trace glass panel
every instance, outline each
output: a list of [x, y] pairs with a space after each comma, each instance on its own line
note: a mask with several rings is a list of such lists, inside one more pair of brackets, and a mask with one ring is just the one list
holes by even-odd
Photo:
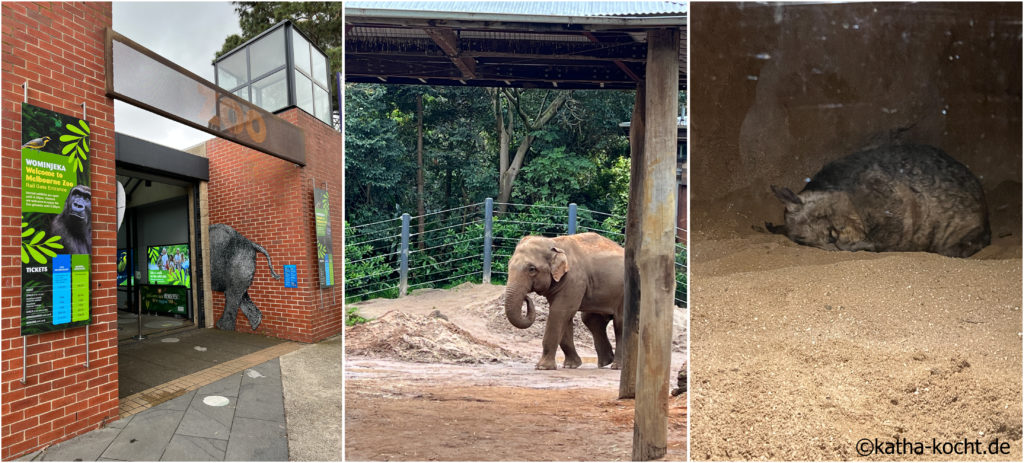
[[295, 66], [309, 73], [310, 71], [310, 47], [308, 42], [297, 32], [293, 31], [293, 46]]
[[312, 58], [313, 66], [312, 73], [312, 77], [318, 81], [322, 86], [328, 86], [327, 75], [328, 74], [326, 57], [318, 52], [314, 50]]
[[245, 50], [240, 50], [227, 58], [217, 63], [218, 85], [226, 89], [234, 88], [248, 81], [246, 70], [246, 54]]
[[286, 58], [284, 44], [284, 27], [278, 29], [254, 43], [250, 47], [250, 72], [251, 78], [256, 78], [276, 68], [284, 65]]
[[234, 94], [246, 100], [247, 101], [251, 101], [249, 97], [249, 88], [250, 87], [246, 86], [240, 88], [234, 92]]
[[287, 95], [287, 83], [285, 70], [281, 70], [263, 79], [256, 82], [252, 85], [252, 102], [267, 111], [273, 112], [288, 106]]
[[296, 105], [300, 108], [314, 115], [313, 98], [312, 89], [313, 85], [309, 78], [306, 77], [294, 69], [293, 72], [295, 76], [296, 96]]
[[314, 115], [318, 118], [330, 124], [331, 111], [329, 93], [321, 87], [314, 85], [313, 87], [315, 108], [316, 112]]

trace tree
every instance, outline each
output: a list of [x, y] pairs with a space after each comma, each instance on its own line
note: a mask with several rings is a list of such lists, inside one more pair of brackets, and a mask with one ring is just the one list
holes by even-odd
[[[524, 95], [527, 91], [520, 89], [503, 89], [489, 89], [492, 101], [493, 112], [499, 136], [499, 192], [498, 197], [499, 211], [504, 212], [511, 197], [513, 185], [525, 160], [527, 153], [536, 137], [536, 133], [550, 121], [570, 98], [572, 91], [561, 91], [550, 103], [546, 102], [552, 91], [544, 91], [542, 101], [537, 107], [537, 115], [531, 119], [524, 107], [526, 103]], [[510, 161], [509, 156], [513, 137], [516, 136], [516, 119], [521, 120], [525, 132], [519, 135], [519, 143], [514, 157]]]

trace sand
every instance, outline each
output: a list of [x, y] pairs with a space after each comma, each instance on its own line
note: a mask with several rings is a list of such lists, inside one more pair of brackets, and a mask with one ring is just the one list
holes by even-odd
[[752, 233], [721, 240], [697, 235], [693, 245], [691, 364], [692, 453], [694, 459], [735, 460], [842, 460], [859, 458], [855, 444], [860, 438], [916, 442], [979, 440], [984, 447], [996, 440], [1010, 443], [1010, 454], [997, 456], [965, 455], [873, 455], [874, 460], [1021, 460], [1021, 266], [1019, 236], [1005, 236], [973, 259], [955, 259], [927, 253], [865, 253], [831, 252], [796, 245], [780, 235]]

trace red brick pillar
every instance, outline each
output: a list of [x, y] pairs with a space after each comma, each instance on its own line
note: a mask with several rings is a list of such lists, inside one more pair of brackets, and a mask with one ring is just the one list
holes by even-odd
[[[264, 317], [256, 332], [270, 336], [304, 342], [313, 342], [341, 332], [343, 325], [341, 278], [342, 229], [342, 134], [302, 110], [293, 108], [278, 115], [303, 129], [305, 136], [307, 165], [302, 167], [222, 139], [210, 140], [205, 147], [210, 166], [208, 203], [210, 224], [227, 224], [250, 240], [262, 246], [270, 253], [277, 273], [282, 274], [282, 265], [297, 265], [298, 288], [285, 288], [283, 281], [273, 279], [261, 254], [257, 254], [256, 274], [248, 293]], [[319, 189], [326, 183], [329, 195], [336, 287], [320, 290], [317, 265], [316, 238], [312, 192], [314, 180]], [[214, 321], [222, 315], [225, 303], [223, 293], [214, 292], [212, 300]], [[239, 310], [236, 331], [252, 332], [244, 314]]]
[[[3, 2], [2, 7], [2, 186], [2, 293], [0, 311], [2, 342], [2, 457], [5, 461], [94, 429], [118, 417], [118, 387], [115, 254], [116, 250], [115, 174], [113, 101], [105, 96], [104, 30], [112, 25], [111, 3], [27, 3]], [[86, 327], [22, 337], [20, 333], [21, 299], [20, 223], [21, 217], [21, 123], [22, 83], [29, 81], [28, 103], [47, 109], [81, 118], [83, 101], [87, 106], [92, 144], [90, 148], [93, 232], [93, 251], [91, 263], [91, 288], [90, 367], [86, 369]], [[27, 384], [21, 384], [23, 372], [23, 343], [27, 341]]]

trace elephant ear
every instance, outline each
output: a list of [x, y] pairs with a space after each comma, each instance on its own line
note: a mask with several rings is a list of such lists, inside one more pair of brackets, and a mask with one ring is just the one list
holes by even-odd
[[556, 247], [552, 247], [553, 254], [550, 260], [551, 273], [554, 281], [558, 282], [569, 269], [567, 257], [563, 250]]

